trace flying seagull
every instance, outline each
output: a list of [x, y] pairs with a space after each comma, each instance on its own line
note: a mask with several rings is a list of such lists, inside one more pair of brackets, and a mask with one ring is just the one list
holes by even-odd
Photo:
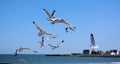
[[50, 18], [47, 18], [48, 22], [49, 20], [51, 24], [62, 23], [68, 26], [65, 28], [65, 30], [67, 33], [69, 29], [70, 30], [75, 31], [76, 27], [72, 26], [70, 23], [65, 20], [61, 18], [58, 18], [54, 17], [54, 13], [57, 11], [54, 10], [51, 15], [46, 9], [43, 9], [48, 16]]
[[44, 29], [40, 28], [33, 20], [33, 23], [38, 30], [39, 30], [38, 35], [40, 38], [41, 36], [41, 42], [38, 42], [41, 44], [41, 48], [43, 46], [45, 46], [44, 41], [45, 36], [43, 35], [47, 35], [51, 37], [48, 38], [56, 38], [55, 35], [43, 30]]
[[98, 48], [100, 47], [95, 44], [95, 40], [93, 34], [91, 32], [90, 36], [91, 44], [90, 46], [92, 51], [93, 49], [93, 51]]
[[59, 47], [64, 41], [63, 39], [61, 42], [56, 45], [48, 44], [54, 51], [56, 48], [60, 48]]
[[38, 30], [39, 30], [38, 35], [39, 37], [43, 37], [45, 35], [49, 35], [51, 37], [55, 38], [55, 35], [43, 30], [44, 29], [40, 28], [33, 20], [33, 23]]
[[15, 55], [13, 56], [17, 56], [19, 52], [22, 52], [24, 50], [30, 50], [28, 51], [32, 50], [29, 48], [25, 48], [21, 47], [17, 49], [16, 48]]
[[[16, 49], [14, 56], [18, 56], [17, 55], [24, 50], [32, 51], [31, 50], [30, 48], [19, 47], [21, 48]], [[33, 51], [31, 52], [37, 53], [37, 51]]]

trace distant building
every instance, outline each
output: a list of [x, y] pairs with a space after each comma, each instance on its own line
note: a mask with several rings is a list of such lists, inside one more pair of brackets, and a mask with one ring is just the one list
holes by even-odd
[[110, 53], [111, 51], [111, 55], [119, 55], [119, 51], [117, 50], [111, 50]]
[[116, 50], [109, 50], [111, 51], [106, 51], [105, 55], [106, 54], [113, 55], [119, 55], [120, 53], [120, 51]]
[[83, 49], [83, 54], [91, 54], [91, 51], [89, 49], [85, 49], [84, 51]]
[[83, 54], [102, 54], [100, 55], [104, 54], [104, 52], [100, 50], [95, 51], [87, 49], [85, 49], [84, 51], [83, 49]]

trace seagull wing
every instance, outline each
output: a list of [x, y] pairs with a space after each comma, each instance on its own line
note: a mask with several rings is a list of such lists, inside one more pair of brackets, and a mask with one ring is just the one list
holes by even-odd
[[51, 47], [55, 47], [51, 44], [47, 44]]
[[31, 49], [29, 48], [24, 48], [22, 49], [31, 51]]
[[44, 32], [42, 28], [40, 28], [33, 20], [33, 23], [37, 29], [41, 32]]
[[18, 50], [19, 49], [16, 49], [15, 54], [17, 54]]
[[94, 35], [92, 33], [90, 34], [91, 44], [93, 46], [95, 46], [95, 42]]
[[51, 14], [45, 9], [43, 9], [45, 12], [49, 17], [50, 18], [51, 18]]
[[65, 21], [63, 18], [60, 22], [70, 26], [70, 23], [66, 21]]
[[20, 52], [24, 51], [23, 50], [23, 47], [21, 47], [17, 50]]
[[14, 56], [17, 56], [18, 54], [18, 50], [17, 48], [14, 54]]
[[51, 17], [53, 17], [55, 12], [57, 11], [54, 10], [51, 15]]
[[61, 18], [54, 18], [52, 19], [54, 23], [62, 23], [67, 25], [70, 26], [70, 23]]
[[57, 46], [60, 46], [64, 41], [63, 39], [60, 43], [59, 42]]
[[54, 34], [52, 34], [46, 31], [45, 34], [52, 36], [54, 36]]
[[37, 51], [33, 50], [34, 53], [39, 53]]

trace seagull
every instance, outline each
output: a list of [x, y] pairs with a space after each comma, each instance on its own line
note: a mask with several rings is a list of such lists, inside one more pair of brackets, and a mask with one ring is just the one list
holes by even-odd
[[75, 31], [76, 27], [70, 25], [65, 28], [65, 32], [69, 32], [67, 31], [70, 30]]
[[59, 47], [64, 41], [63, 39], [61, 42], [56, 45], [48, 44], [54, 51], [56, 48], [60, 48]]
[[38, 30], [39, 30], [38, 35], [39, 37], [43, 37], [45, 35], [49, 35], [52, 39], [52, 37], [55, 38], [55, 35], [43, 30], [44, 29], [40, 28], [33, 20], [33, 23]]
[[21, 47], [17, 49], [16, 50], [14, 56], [17, 56], [19, 52], [22, 52], [24, 50], [30, 50], [28, 51], [32, 50], [29, 48], [25, 48]]
[[96, 49], [100, 47], [96, 45], [95, 42], [94, 36], [91, 32], [90, 36], [91, 44], [90, 46], [91, 50], [95, 50]]
[[[23, 51], [24, 50], [32, 51], [31, 50], [30, 48], [19, 47], [21, 48], [16, 49], [14, 56], [15, 56], [19, 55], [17, 54]], [[33, 51], [31, 52], [37, 53], [37, 51]]]
[[57, 11], [54, 10], [51, 15], [46, 9], [43, 9], [48, 16], [50, 18], [47, 18], [48, 22], [49, 20], [51, 24], [60, 23], [62, 23], [68, 26], [65, 28], [65, 30], [67, 33], [69, 29], [73, 31], [75, 31], [76, 27], [72, 26], [70, 23], [65, 20], [61, 18], [55, 18], [54, 15], [55, 12]]
[[44, 29], [40, 28], [33, 20], [33, 23], [38, 30], [39, 30], [38, 35], [40, 38], [41, 36], [42, 41], [38, 43], [42, 44], [41, 45], [41, 47], [45, 46], [44, 41], [44, 35], [46, 35], [51, 36], [48, 38], [56, 38], [55, 35], [43, 30]]

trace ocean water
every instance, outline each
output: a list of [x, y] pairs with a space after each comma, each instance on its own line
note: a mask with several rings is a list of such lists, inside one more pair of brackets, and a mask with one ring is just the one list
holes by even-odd
[[111, 57], [113, 58], [107, 57], [84, 57], [70, 56], [46, 56], [43, 54], [21, 54], [17, 56], [15, 56], [11, 54], [0, 54], [0, 64], [120, 64], [120, 58], [115, 58]]

